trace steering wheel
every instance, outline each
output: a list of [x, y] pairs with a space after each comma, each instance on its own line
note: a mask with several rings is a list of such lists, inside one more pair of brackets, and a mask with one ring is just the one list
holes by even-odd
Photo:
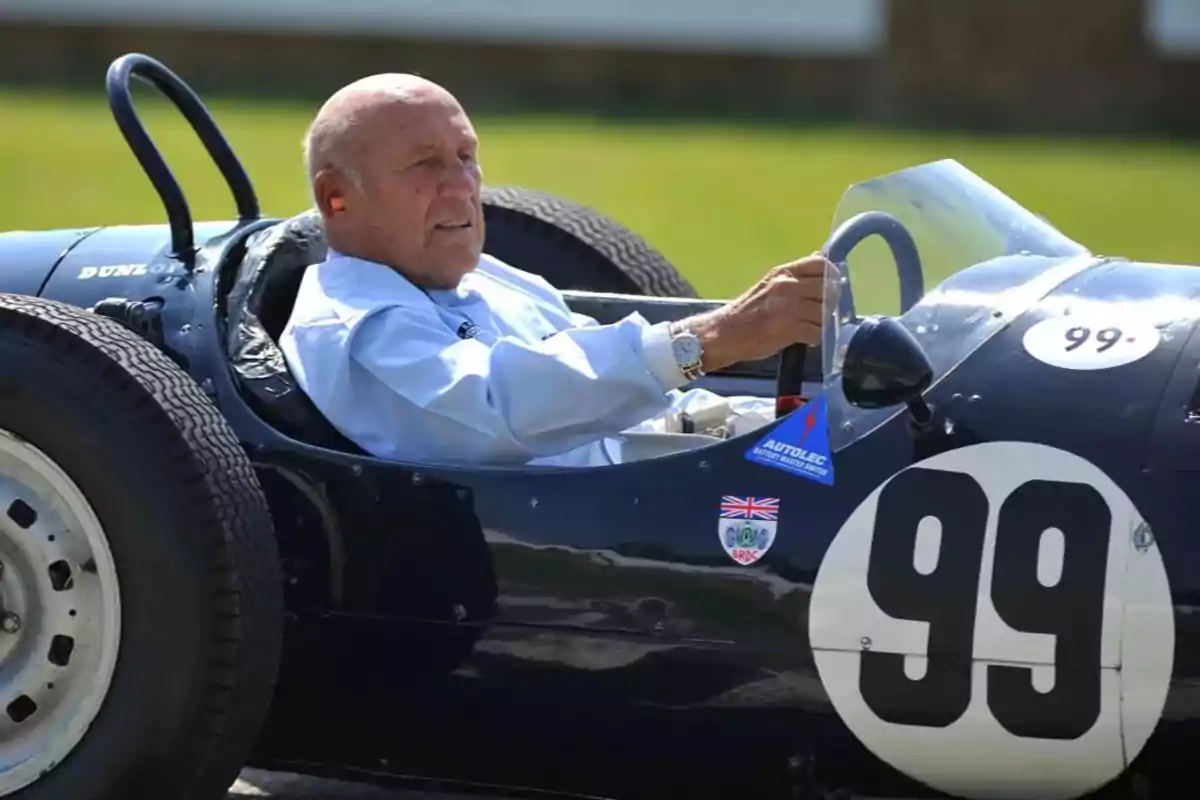
[[[827, 314], [822, 330], [822, 350], [832, 352], [835, 347], [840, 326], [857, 320], [847, 262], [850, 253], [863, 239], [878, 234], [888, 245], [896, 265], [899, 279], [901, 313], [905, 313], [921, 299], [924, 293], [923, 269], [914, 239], [898, 219], [881, 211], [868, 211], [850, 218], [834, 231], [821, 250], [822, 254], [839, 269], [843, 279], [837, 311]], [[776, 418], [784, 417], [808, 401], [803, 395], [803, 380], [810, 350], [807, 345], [793, 344], [782, 351], [777, 375]], [[824, 372], [820, 364], [822, 351], [818, 349], [815, 353], [819, 371]]]

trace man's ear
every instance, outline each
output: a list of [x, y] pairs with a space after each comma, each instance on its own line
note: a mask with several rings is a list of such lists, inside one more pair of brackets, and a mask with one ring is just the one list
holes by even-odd
[[324, 218], [329, 218], [345, 212], [346, 208], [346, 194], [342, 181], [339, 176], [329, 170], [322, 170], [316, 175], [313, 185], [313, 193], [318, 209]]

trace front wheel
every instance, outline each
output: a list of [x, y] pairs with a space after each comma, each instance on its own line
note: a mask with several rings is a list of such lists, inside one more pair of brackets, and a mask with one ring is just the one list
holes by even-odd
[[269, 511], [250, 464], [223, 418], [189, 377], [157, 349], [114, 322], [56, 302], [0, 295], [0, 709], [0, 796], [29, 800], [114, 800], [138, 797], [207, 800], [223, 799], [244, 763], [269, 706], [278, 663], [282, 620], [282, 579]]

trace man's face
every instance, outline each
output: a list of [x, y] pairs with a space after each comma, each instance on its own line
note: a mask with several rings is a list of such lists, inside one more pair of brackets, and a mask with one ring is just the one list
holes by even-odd
[[329, 196], [340, 198], [343, 210], [334, 212], [332, 222], [340, 226], [344, 237], [355, 243], [359, 255], [393, 266], [415, 283], [430, 288], [452, 288], [477, 265], [483, 246], [485, 233], [480, 195], [482, 172], [477, 159], [478, 140], [466, 113], [450, 95], [432, 94], [416, 102], [396, 103], [378, 109], [364, 125], [359, 146], [353, 156], [361, 177], [361, 189], [337, 180], [339, 187]]

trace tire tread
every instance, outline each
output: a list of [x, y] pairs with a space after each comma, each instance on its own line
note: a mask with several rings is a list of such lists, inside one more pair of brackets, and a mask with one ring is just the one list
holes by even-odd
[[516, 186], [484, 187], [482, 197], [486, 211], [493, 219], [502, 218], [506, 224], [525, 228], [535, 235], [556, 239], [583, 259], [602, 259], [609, 271], [617, 270], [636, 285], [640, 293], [651, 296], [694, 298], [698, 296], [695, 288], [664, 255], [635, 233], [614, 220], [586, 206], [543, 192]]
[[9, 329], [58, 349], [78, 366], [114, 387], [147, 422], [145, 432], [168, 456], [189, 499], [189, 508], [180, 512], [195, 515], [199, 528], [210, 534], [206, 541], [213, 626], [199, 714], [195, 714], [182, 746], [168, 767], [172, 796], [181, 800], [213, 800], [224, 797], [240, 770], [270, 704], [281, 649], [282, 573], [271, 517], [254, 469], [227, 423], [197, 384], [161, 351], [116, 322], [58, 301], [0, 294], [0, 329]]

